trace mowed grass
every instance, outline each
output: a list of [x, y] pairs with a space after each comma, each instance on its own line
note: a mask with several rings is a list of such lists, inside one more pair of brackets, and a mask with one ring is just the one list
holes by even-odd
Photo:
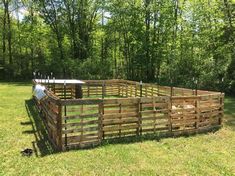
[[[85, 150], [76, 150], [60, 153], [55, 152], [50, 146], [42, 127], [42, 123], [34, 108], [33, 103], [30, 99], [31, 97], [31, 85], [22, 83], [0, 83], [0, 176], [5, 175], [102, 175], [197, 175], [235, 175], [235, 98], [226, 98], [225, 105], [224, 127], [217, 132], [187, 137], [171, 138], [167, 138], [159, 140], [144, 140], [140, 142], [112, 144], [106, 144], [96, 148]], [[27, 147], [36, 150], [32, 157], [23, 157], [19, 151]]]

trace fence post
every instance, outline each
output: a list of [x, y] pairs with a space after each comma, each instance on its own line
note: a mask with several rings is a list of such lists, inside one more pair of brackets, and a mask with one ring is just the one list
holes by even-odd
[[49, 76], [47, 78], [47, 89], [50, 90], [50, 87]]
[[133, 95], [133, 85], [131, 83], [130, 88], [130, 97], [134, 96]]
[[151, 91], [151, 95], [153, 98], [154, 93], [153, 95], [153, 89], [154, 89], [152, 84]]
[[[64, 99], [66, 100], [67, 99], [66, 96], [66, 81], [64, 81]], [[66, 118], [67, 115], [67, 108], [65, 104], [64, 109], [64, 115]], [[65, 134], [65, 147], [67, 147], [67, 134]], [[66, 123], [67, 125], [67, 121], [65, 118], [64, 124], [65, 122], [65, 130], [67, 130]]]
[[62, 106], [60, 102], [59, 102], [58, 106], [58, 110], [57, 123], [57, 139], [58, 137], [57, 142], [57, 146], [59, 151], [62, 151], [63, 150], [62, 137]]
[[53, 91], [55, 95], [55, 77], [53, 77]]
[[172, 97], [171, 95], [168, 99], [168, 126], [170, 134], [172, 131], [172, 123], [171, 116], [172, 110], [171, 112], [172, 108]]
[[219, 125], [222, 125], [223, 120], [222, 119], [224, 115], [224, 93], [221, 93], [220, 98], [220, 107], [221, 105], [220, 110], [221, 112], [222, 110], [221, 115], [219, 118], [219, 123], [218, 121]]
[[224, 86], [224, 78], [222, 78], [221, 81], [221, 85], [220, 89], [222, 90], [220, 90], [222, 95], [223, 92]]
[[120, 93], [120, 84], [118, 82], [118, 96], [120, 97], [121, 96]]
[[142, 84], [143, 84], [141, 80], [140, 82], [140, 97], [142, 97]]
[[40, 82], [40, 72], [38, 72], [37, 75], [38, 82]]
[[36, 72], [33, 72], [33, 78], [35, 81], [36, 77]]
[[98, 107], [99, 105], [99, 133], [98, 131], [99, 140], [101, 143], [102, 139], [104, 139], [103, 125], [103, 121], [104, 107], [104, 100], [101, 101], [103, 102], [99, 103]]
[[137, 97], [137, 91], [138, 87], [137, 89], [137, 83], [135, 83], [135, 97]]
[[103, 107], [103, 103], [99, 103], [98, 107], [99, 105], [99, 118], [98, 116], [99, 120], [98, 118], [99, 121], [98, 126], [99, 124], [98, 129], [99, 129], [98, 134], [99, 142], [101, 143], [102, 142], [103, 134], [103, 128], [102, 124], [103, 126], [102, 120], [103, 122], [103, 115], [102, 111]]
[[145, 85], [145, 97], [147, 97], [148, 93], [148, 87], [146, 83]]
[[105, 93], [105, 82], [103, 80], [102, 85], [102, 99], [104, 99]]
[[195, 127], [198, 132], [199, 125], [200, 113], [200, 97], [197, 97], [196, 102], [196, 107], [195, 105], [196, 111], [196, 122]]
[[170, 95], [172, 98], [173, 94], [173, 83], [172, 79], [170, 81], [171, 85], [171, 89], [170, 92], [171, 90]]
[[[123, 104], [119, 103], [119, 112], [120, 116], [119, 118], [120, 122], [122, 118], [121, 114], [122, 112], [122, 105]], [[120, 123], [119, 126], [120, 130], [119, 128], [119, 137], [121, 137], [121, 129], [122, 123]]]
[[138, 126], [137, 133], [138, 137], [140, 135], [142, 135], [142, 126], [141, 128], [142, 124], [142, 111], [141, 113], [142, 109], [142, 107], [141, 96], [139, 99], [138, 106], [137, 111], [138, 109]]
[[126, 93], [126, 97], [128, 97], [128, 87], [127, 82], [126, 80], [125, 87]]
[[158, 74], [158, 96], [160, 96], [159, 93], [160, 95], [160, 90], [159, 92], [160, 86], [160, 78]]
[[87, 86], [87, 95], [89, 98], [90, 94], [90, 85], [88, 81]]

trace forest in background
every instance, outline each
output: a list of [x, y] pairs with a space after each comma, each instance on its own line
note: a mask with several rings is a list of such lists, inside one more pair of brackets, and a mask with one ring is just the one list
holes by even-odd
[[7, 80], [31, 80], [33, 71], [40, 72], [43, 76], [52, 74], [57, 78], [96, 79], [105, 79], [118, 78], [148, 82], [154, 82], [162, 84], [194, 88], [196, 79], [200, 89], [221, 90], [234, 95], [235, 93], [235, 0], [130, 0], [126, 1], [118, 0], [0, 0], [0, 79]]

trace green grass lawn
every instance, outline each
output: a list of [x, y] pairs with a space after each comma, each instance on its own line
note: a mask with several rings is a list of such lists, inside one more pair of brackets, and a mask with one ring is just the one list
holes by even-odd
[[[56, 153], [51, 147], [46, 138], [45, 131], [42, 130], [42, 123], [34, 108], [33, 103], [30, 99], [31, 97], [31, 84], [16, 83], [0, 83], [0, 176], [5, 175], [102, 175], [197, 175], [235, 175], [235, 98], [226, 98], [225, 103], [225, 108], [224, 127], [215, 133], [204, 134], [189, 137], [169, 138], [158, 140], [147, 140], [140, 142], [116, 144], [107, 144], [93, 149], [85, 150], [76, 150], [60, 153]], [[22, 157], [20, 151], [27, 147], [32, 148], [36, 151], [32, 157]]]

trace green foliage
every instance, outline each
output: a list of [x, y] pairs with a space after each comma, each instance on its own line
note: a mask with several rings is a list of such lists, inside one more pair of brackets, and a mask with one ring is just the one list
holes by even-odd
[[[234, 43], [235, 39], [234, 28], [234, 4], [232, 0], [193, 1], [177, 0], [133, 0], [129, 1], [115, 0], [87, 0], [49, 1], [45, 0], [35, 1], [30, 0], [23, 3], [6, 0], [9, 5], [10, 23], [4, 28], [3, 23], [7, 16], [3, 13], [7, 6], [0, 2], [0, 28], [2, 32], [0, 36], [0, 67], [5, 69], [0, 74], [7, 79], [29, 79], [33, 70], [45, 74], [53, 73], [58, 78], [66, 77], [71, 78], [99, 79], [112, 78], [122, 78], [134, 80], [142, 80], [146, 82], [157, 82], [159, 79], [161, 84], [169, 84], [172, 79], [174, 86], [194, 87], [193, 78], [199, 80], [199, 88], [204, 89], [223, 90], [229, 93], [234, 93], [233, 87], [235, 78], [234, 73], [235, 58]], [[17, 18], [17, 12], [24, 10], [24, 15], [20, 15], [22, 19]], [[10, 32], [12, 39], [7, 39]], [[224, 78], [223, 86], [219, 83]], [[5, 52], [3, 48], [3, 42], [6, 46]], [[8, 52], [10, 46], [12, 53]], [[11, 56], [13, 61], [10, 61]]]

